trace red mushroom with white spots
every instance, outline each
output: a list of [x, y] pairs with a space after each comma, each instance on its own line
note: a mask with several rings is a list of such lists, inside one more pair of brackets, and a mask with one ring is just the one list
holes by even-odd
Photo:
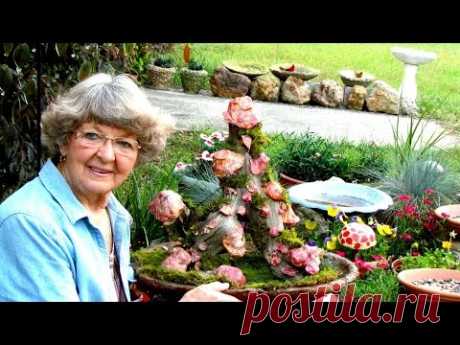
[[340, 233], [338, 238], [340, 244], [346, 247], [357, 250], [361, 250], [370, 248], [376, 245], [376, 237], [374, 232], [372, 228], [365, 224], [353, 222], [348, 224], [344, 226]]

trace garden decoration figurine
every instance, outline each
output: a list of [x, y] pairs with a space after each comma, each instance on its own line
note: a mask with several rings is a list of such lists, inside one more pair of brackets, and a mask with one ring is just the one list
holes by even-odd
[[416, 102], [417, 91], [416, 80], [416, 76], [418, 65], [429, 63], [438, 57], [435, 53], [406, 48], [395, 47], [391, 49], [392, 53], [396, 58], [404, 63], [404, 74], [400, 89], [400, 105], [399, 114], [413, 115], [416, 116], [418, 112]]
[[[295, 241], [283, 241], [284, 235], [300, 220], [293, 211], [287, 197], [287, 193], [275, 179], [269, 163], [269, 159], [263, 151], [266, 138], [261, 132], [260, 117], [254, 112], [251, 98], [246, 96], [231, 100], [224, 117], [229, 124], [229, 142], [233, 143], [233, 148], [216, 151], [211, 155], [213, 172], [220, 180], [226, 201], [220, 205], [216, 211], [209, 214], [205, 220], [196, 227], [194, 242], [189, 249], [198, 257], [226, 252], [233, 257], [243, 257], [247, 252], [245, 231], [251, 231], [255, 245], [260, 249], [275, 275], [279, 277], [300, 277], [306, 274], [316, 274], [319, 270], [320, 258], [323, 253], [319, 248], [306, 245], [294, 245]], [[178, 218], [185, 206], [177, 193], [173, 197], [165, 198], [165, 190], [156, 196], [151, 205], [151, 211], [160, 222], [171, 223], [171, 214]], [[228, 268], [218, 268], [216, 272], [231, 272]], [[172, 251], [166, 261], [172, 256], [184, 255]], [[290, 236], [295, 238], [294, 231]]]
[[223, 115], [229, 126], [228, 138], [222, 135], [200, 136], [211, 151], [197, 157], [200, 169], [208, 169], [203, 178], [192, 178], [186, 173], [191, 167], [181, 163], [175, 172], [182, 171], [178, 193], [169, 190], [158, 193], [150, 204], [150, 212], [168, 228], [168, 234], [175, 233], [180, 245], [164, 249], [160, 262], [167, 279], [171, 277], [171, 271], [193, 273], [195, 278], [199, 277], [214, 280], [223, 280], [229, 282], [233, 288], [242, 288], [248, 281], [248, 276], [236, 265], [246, 258], [257, 261], [272, 278], [290, 282], [294, 278], [303, 279], [312, 277], [316, 283], [331, 283], [338, 275], [319, 281], [314, 275], [325, 273], [321, 265], [323, 258], [345, 264], [346, 278], [340, 277], [341, 286], [357, 277], [357, 268], [347, 260], [308, 243], [298, 236], [295, 226], [300, 220], [291, 206], [287, 192], [278, 182], [265, 151], [269, 138], [263, 132], [260, 116], [254, 111], [252, 98], [245, 96], [232, 99]]
[[345, 225], [341, 231], [339, 236], [339, 240], [340, 244], [346, 247], [357, 250], [367, 249], [372, 247], [376, 245], [376, 237], [374, 232], [372, 228], [368, 225], [356, 222], [352, 222]]

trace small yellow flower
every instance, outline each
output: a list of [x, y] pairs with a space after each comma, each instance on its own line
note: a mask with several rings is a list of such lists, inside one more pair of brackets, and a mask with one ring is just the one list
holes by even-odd
[[307, 230], [312, 231], [316, 229], [318, 225], [316, 222], [308, 219], [304, 221], [304, 225], [306, 229]]
[[442, 244], [442, 248], [447, 249], [445, 250], [450, 250], [452, 247], [452, 242], [450, 241], [443, 241]]
[[326, 243], [326, 249], [330, 251], [335, 250], [336, 248], [337, 240], [337, 236], [332, 236], [330, 240]]
[[383, 224], [378, 224], [377, 226], [377, 230], [380, 235], [384, 236], [391, 235], [393, 234], [393, 230], [389, 225]]
[[336, 217], [340, 210], [341, 209], [332, 206], [328, 206], [327, 208], [327, 212], [330, 217]]
[[414, 242], [411, 246], [411, 248], [418, 248], [419, 246], [418, 242]]
[[366, 223], [362, 220], [362, 218], [358, 216], [357, 217], [356, 215], [356, 219], [355, 217], [357, 223], [364, 224]]

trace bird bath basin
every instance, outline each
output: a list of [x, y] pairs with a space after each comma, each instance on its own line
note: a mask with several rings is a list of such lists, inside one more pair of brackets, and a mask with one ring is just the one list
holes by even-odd
[[334, 206], [340, 208], [343, 212], [350, 213], [354, 212], [363, 213], [373, 213], [379, 210], [384, 210], [393, 204], [392, 198], [387, 194], [375, 188], [359, 184], [348, 183], [334, 180], [332, 181], [318, 181], [305, 183], [293, 186], [288, 189], [290, 199], [292, 203], [298, 204], [308, 208], [312, 208], [326, 210], [330, 206]]
[[339, 72], [339, 74], [344, 85], [352, 87], [355, 85], [360, 85], [364, 87], [367, 87], [371, 82], [375, 80], [375, 77], [371, 74], [360, 71], [348, 70], [343, 70]]
[[430, 62], [436, 59], [437, 55], [433, 52], [429, 52], [408, 48], [395, 47], [391, 49], [393, 55], [399, 60], [406, 64], [417, 65], [425, 64]]

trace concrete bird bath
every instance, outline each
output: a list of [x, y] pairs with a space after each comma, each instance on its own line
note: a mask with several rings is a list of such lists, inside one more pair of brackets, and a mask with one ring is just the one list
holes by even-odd
[[435, 53], [407, 48], [395, 47], [390, 50], [396, 58], [404, 63], [404, 74], [400, 89], [400, 106], [399, 113], [409, 115], [417, 115], [416, 97], [417, 95], [416, 76], [418, 65], [429, 63], [438, 57]]

